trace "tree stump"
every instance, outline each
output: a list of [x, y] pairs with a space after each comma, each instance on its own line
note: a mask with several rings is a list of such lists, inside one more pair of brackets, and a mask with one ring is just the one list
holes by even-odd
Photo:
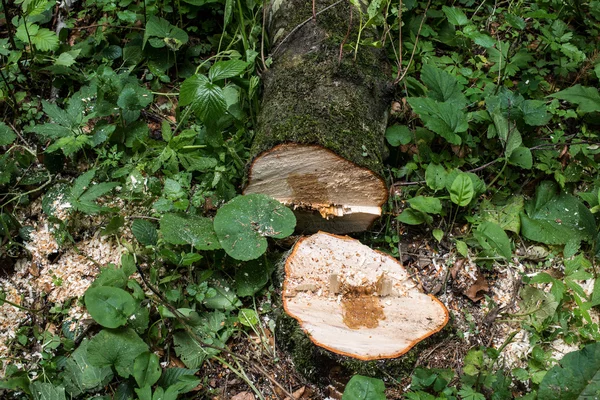
[[[302, 23], [312, 15], [312, 2], [304, 0], [277, 0], [272, 2], [268, 22], [273, 54], [273, 64], [263, 77], [264, 86], [263, 101], [252, 149], [253, 159], [249, 171], [249, 181], [244, 193], [264, 193], [295, 209], [298, 221], [297, 230], [306, 233], [324, 230], [335, 233], [364, 232], [381, 214], [381, 207], [387, 199], [387, 187], [382, 178], [382, 163], [385, 153], [384, 139], [391, 88], [385, 56], [379, 49], [361, 46], [356, 54], [347, 50], [340, 55], [341, 44], [356, 41], [358, 34], [358, 23], [350, 24], [351, 6], [348, 2], [340, 2], [307, 23]], [[317, 11], [331, 5], [332, 1], [316, 0]], [[362, 39], [374, 38], [374, 32], [366, 28], [361, 35]], [[358, 11], [354, 10], [354, 22], [357, 18]]]
[[434, 297], [423, 293], [398, 261], [390, 256], [373, 250], [354, 239], [320, 232], [309, 237], [301, 238], [285, 261], [285, 276], [282, 289], [282, 302], [286, 313], [298, 321], [302, 330], [308, 335], [313, 343], [334, 353], [362, 360], [374, 360], [396, 358], [406, 353], [417, 343], [441, 330], [449, 320], [449, 314], [444, 305]]

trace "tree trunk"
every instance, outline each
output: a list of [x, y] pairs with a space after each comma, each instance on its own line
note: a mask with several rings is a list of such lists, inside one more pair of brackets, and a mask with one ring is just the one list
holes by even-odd
[[[252, 150], [254, 157], [249, 173], [249, 183], [244, 193], [265, 193], [294, 208], [298, 219], [298, 231], [313, 232], [320, 230], [336, 233], [346, 233], [366, 230], [381, 213], [381, 207], [387, 198], [387, 189], [382, 177], [382, 160], [385, 154], [384, 137], [391, 86], [388, 81], [389, 73], [383, 52], [373, 47], [360, 46], [357, 53], [345, 48], [340, 59], [340, 44], [357, 43], [359, 12], [346, 2], [341, 2], [318, 15], [315, 20], [302, 24], [313, 15], [311, 0], [275, 0], [271, 5], [268, 22], [274, 63], [264, 75], [264, 91], [262, 108]], [[361, 33], [361, 40], [374, 40], [374, 32], [367, 29]], [[316, 11], [322, 10], [334, 2], [317, 0]]]

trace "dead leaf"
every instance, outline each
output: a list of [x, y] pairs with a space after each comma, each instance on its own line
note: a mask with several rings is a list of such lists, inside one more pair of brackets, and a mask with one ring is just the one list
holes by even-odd
[[477, 279], [467, 290], [464, 294], [471, 300], [475, 302], [479, 301], [484, 298], [484, 293], [489, 291], [489, 286], [485, 278], [482, 274], [478, 272]]
[[249, 392], [241, 392], [232, 397], [231, 400], [255, 400], [255, 395]]

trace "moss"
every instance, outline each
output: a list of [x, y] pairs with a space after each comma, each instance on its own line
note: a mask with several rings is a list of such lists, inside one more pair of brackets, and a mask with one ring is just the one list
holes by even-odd
[[[389, 74], [381, 50], [370, 48], [360, 48], [356, 62], [348, 52], [339, 63], [339, 47], [348, 30], [349, 4], [342, 3], [317, 17], [317, 23], [308, 23], [287, 39], [276, 55], [273, 66], [264, 76], [264, 98], [252, 152], [253, 156], [284, 142], [320, 145], [330, 149], [348, 160], [382, 174], [382, 159], [385, 151], [384, 137], [390, 93]], [[312, 1], [284, 0], [273, 18], [272, 27], [275, 31], [282, 29], [288, 32], [312, 14]], [[354, 24], [349, 42], [357, 37], [358, 24]], [[317, 9], [324, 8], [332, 2], [317, 1]]]
[[355, 374], [381, 378], [388, 376], [400, 380], [410, 375], [414, 369], [419, 356], [422, 352], [440, 342], [451, 332], [451, 328], [447, 327], [435, 335], [419, 343], [403, 356], [393, 359], [370, 361], [363, 361], [336, 354], [314, 345], [306, 334], [301, 330], [297, 321], [286, 314], [282, 312], [276, 318], [276, 336], [279, 347], [286, 351], [291, 357], [297, 370], [310, 381], [322, 384], [327, 384], [330, 373], [335, 367], [339, 367], [346, 371], [348, 376]]

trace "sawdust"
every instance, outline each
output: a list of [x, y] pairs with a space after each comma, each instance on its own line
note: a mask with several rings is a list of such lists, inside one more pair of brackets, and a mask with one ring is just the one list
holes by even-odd
[[[84, 308], [77, 304], [75, 300], [83, 295], [95, 278], [101, 267], [110, 263], [119, 264], [122, 252], [114, 238], [101, 236], [97, 228], [103, 224], [101, 216], [88, 217], [81, 237], [76, 245], [68, 244], [59, 245], [54, 236], [58, 226], [48, 220], [42, 212], [39, 200], [28, 211], [27, 215], [21, 215], [21, 224], [33, 227], [28, 239], [24, 244], [30, 258], [20, 258], [15, 264], [13, 273], [0, 279], [0, 289], [6, 293], [6, 299], [25, 308], [36, 310], [51, 305], [69, 305], [68, 315], [75, 321], [81, 321], [90, 318]], [[32, 354], [19, 355], [17, 360], [11, 350], [11, 346], [21, 325], [29, 322], [30, 313], [6, 303], [0, 306], [0, 359], [6, 359], [18, 367], [22, 367], [26, 364], [35, 361]], [[69, 207], [63, 204], [56, 203], [56, 208], [63, 217], [67, 218]], [[4, 372], [8, 363], [4, 363], [0, 372], [0, 378], [4, 376]]]

